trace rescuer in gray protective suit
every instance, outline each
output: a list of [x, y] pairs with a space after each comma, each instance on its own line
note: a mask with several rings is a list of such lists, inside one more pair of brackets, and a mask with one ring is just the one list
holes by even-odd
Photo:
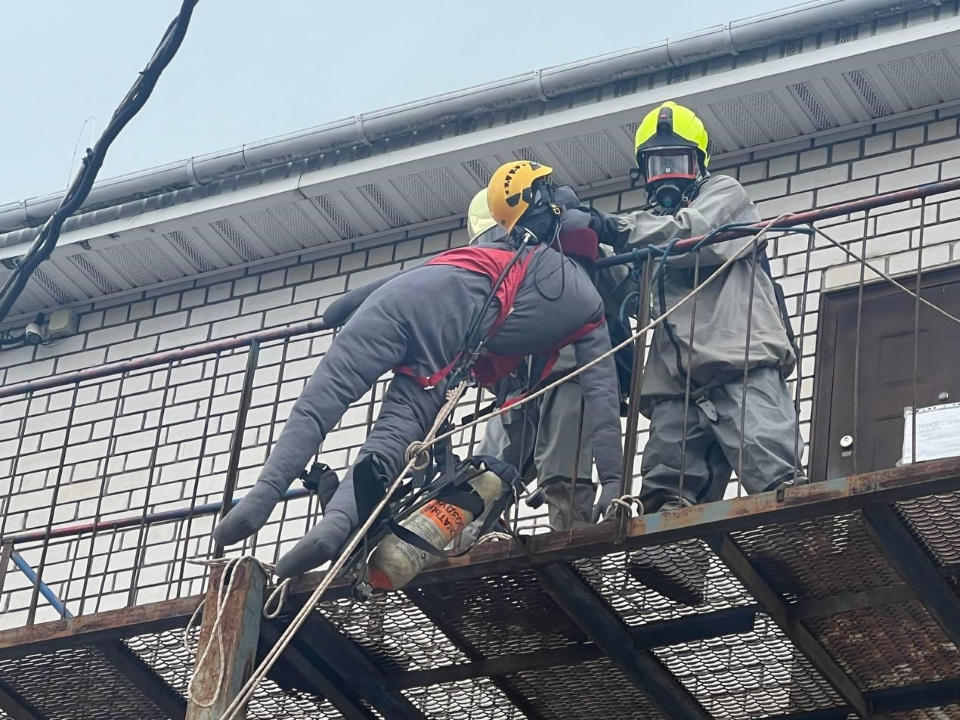
[[[300, 395], [254, 487], [214, 530], [214, 538], [224, 546], [239, 542], [263, 527], [276, 503], [295, 480], [351, 403], [357, 401], [388, 369], [397, 372], [384, 397], [379, 417], [319, 522], [276, 566], [277, 576], [292, 577], [331, 560], [364, 518], [359, 516], [354, 485], [378, 484], [381, 493], [403, 467], [408, 446], [424, 437], [444, 401], [450, 372], [464, 352], [470, 329], [478, 329], [468, 346], [486, 337], [484, 352], [474, 367], [478, 380], [488, 385], [500, 380], [527, 355], [542, 356], [547, 374], [556, 348], [573, 343], [578, 366], [595, 360], [610, 349], [610, 339], [603, 321], [603, 304], [585, 269], [546, 243], [521, 249], [518, 261], [510, 265], [516, 236], [526, 228], [539, 239], [551, 239], [559, 229], [556, 219], [560, 209], [550, 201], [549, 168], [519, 160], [503, 167], [492, 177], [489, 193], [497, 193], [498, 223], [511, 234], [505, 241], [489, 247], [472, 247], [446, 251], [423, 266], [398, 275], [368, 293], [348, 294], [325, 313], [325, 319], [349, 318]], [[622, 450], [614, 358], [607, 357], [581, 375], [583, 395], [592, 408], [590, 430], [601, 486], [600, 505], [606, 507], [619, 492]], [[497, 277], [504, 277], [486, 311], [482, 310]]]
[[[795, 482], [797, 414], [785, 381], [796, 366], [797, 357], [779, 289], [765, 266], [752, 269], [753, 254], [749, 251], [701, 291], [696, 304], [689, 300], [654, 330], [652, 345], [644, 369], [640, 411], [650, 419], [650, 435], [643, 451], [641, 500], [647, 513], [722, 499], [731, 475], [743, 462], [740, 481], [748, 493], [760, 493]], [[637, 161], [652, 203], [647, 208], [621, 217], [594, 212], [600, 241], [614, 245], [618, 252], [704, 235], [728, 223], [757, 223], [762, 218], [740, 184], [731, 177], [708, 175], [707, 133], [701, 121], [688, 109], [669, 101], [649, 113], [638, 127], [636, 141]], [[694, 270], [698, 254], [700, 284], [747, 243], [747, 239], [704, 246], [699, 251], [665, 258], [652, 287], [653, 318], [663, 314], [694, 290]], [[693, 605], [702, 600], [702, 574], [697, 588], [684, 598]], [[687, 377], [691, 379], [691, 403], [684, 402]], [[746, 398], [742, 392], [745, 356], [747, 369]], [[753, 294], [747, 354], [748, 311]], [[695, 306], [696, 320], [691, 337], [691, 321]], [[756, 262], [765, 258], [760, 247]]]
[[[582, 399], [579, 378], [574, 377], [516, 410], [491, 418], [485, 425], [483, 438], [476, 451], [476, 455], [497, 457], [518, 469], [526, 485], [536, 480], [536, 487], [526, 503], [535, 509], [546, 503], [550, 527], [559, 530], [592, 522], [596, 489], [592, 479], [593, 453], [586, 414], [581, 427], [581, 409]], [[473, 200], [468, 211], [467, 228], [471, 244], [486, 244], [500, 241], [506, 233], [490, 215], [485, 192], [481, 191]], [[626, 281], [628, 272], [625, 266], [616, 266], [600, 272], [593, 278], [605, 304], [608, 325], [615, 321], [620, 302], [634, 287]], [[513, 397], [524, 392], [528, 383], [526, 362], [501, 382], [495, 393], [502, 398]], [[577, 368], [573, 346], [568, 346], [560, 350], [557, 362], [545, 383], [550, 384]], [[475, 540], [492, 508], [488, 509], [462, 533], [460, 546], [468, 546]], [[565, 187], [557, 189], [555, 201], [560, 205], [571, 209], [581, 204], [572, 189]], [[575, 221], [569, 214], [564, 225], [568, 230]], [[620, 366], [630, 367], [631, 361], [618, 358]], [[561, 234], [560, 241], [562, 247], [567, 236]], [[628, 390], [621, 383], [621, 396]], [[576, 248], [565, 248], [565, 252], [575, 252]], [[588, 223], [590, 217], [580, 215]]]

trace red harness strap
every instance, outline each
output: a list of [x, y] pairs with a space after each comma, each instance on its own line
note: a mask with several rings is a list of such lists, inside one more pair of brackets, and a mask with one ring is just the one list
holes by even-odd
[[[479, 246], [472, 246], [448, 251], [429, 261], [426, 265], [450, 265], [489, 277], [492, 286], [515, 254], [511, 251]], [[493, 335], [501, 326], [509, 315], [532, 258], [543, 246], [535, 249], [510, 269], [494, 296], [500, 304], [499, 314], [490, 331], [488, 337]], [[524, 355], [501, 355], [485, 351], [477, 360], [474, 371], [477, 382], [485, 387], [491, 388], [500, 380], [508, 376], [524, 359]], [[548, 377], [557, 361], [560, 349], [575, 342], [605, 322], [602, 317], [597, 321], [586, 324], [554, 347], [543, 353], [548, 359], [541, 376], [528, 392], [509, 401], [506, 405], [517, 402], [531, 392]], [[448, 365], [427, 376], [418, 375], [410, 366], [397, 366], [393, 372], [408, 376], [422, 387], [430, 390], [444, 380], [460, 360], [461, 354], [457, 354]]]
[[[449, 265], [470, 271], [488, 277], [492, 286], [514, 256], [513, 251], [481, 246], [470, 246], [445, 252], [430, 260], [426, 265]], [[523, 259], [512, 266], [493, 296], [499, 303], [499, 313], [489, 333], [491, 337], [500, 327], [509, 315], [532, 258], [541, 248], [536, 248]], [[461, 354], [457, 354], [448, 365], [428, 376], [418, 375], [410, 366], [397, 366], [393, 372], [411, 377], [416, 383], [427, 389], [434, 387], [450, 373], [460, 359]], [[502, 376], [503, 378], [519, 363], [518, 359]]]
[[[560, 350], [566, 346], [574, 343], [591, 332], [595, 329], [604, 325], [605, 320], [602, 316], [599, 320], [586, 324], [559, 344], [544, 354], [549, 356], [539, 378], [526, 392], [505, 402], [502, 407], [508, 407], [520, 401], [536, 390], [550, 375], [558, 359]], [[514, 368], [524, 357], [518, 356]]]

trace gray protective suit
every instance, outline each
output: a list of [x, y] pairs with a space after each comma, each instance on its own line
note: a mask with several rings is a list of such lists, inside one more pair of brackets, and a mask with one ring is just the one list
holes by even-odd
[[[452, 363], [491, 289], [491, 280], [484, 275], [449, 265], [421, 266], [345, 296], [331, 306], [323, 317], [334, 325], [350, 316], [300, 395], [254, 487], [214, 530], [215, 539], [226, 546], [240, 541], [262, 527], [277, 502], [301, 472], [351, 403], [359, 399], [381, 376], [396, 366], [405, 366], [424, 377]], [[391, 381], [375, 424], [319, 522], [277, 565], [277, 575], [288, 578], [320, 565], [334, 556], [360, 522], [353, 488], [355, 470], [374, 455], [391, 481], [403, 467], [405, 450], [413, 442], [423, 438], [444, 401], [445, 381], [428, 391], [406, 375], [397, 374]], [[510, 315], [487, 342], [486, 350], [503, 355], [535, 355], [556, 346], [603, 315], [603, 304], [587, 273], [573, 261], [548, 248], [538, 249], [518, 290]], [[607, 358], [581, 375], [584, 398], [599, 410], [591, 414], [590, 433], [602, 486], [615, 489], [620, 483], [622, 449], [614, 359]], [[611, 348], [606, 328], [601, 324], [573, 344], [577, 365], [585, 365]], [[491, 328], [500, 308], [494, 301], [479, 325], [484, 333]]]
[[[537, 491], [530, 497], [547, 505], [549, 525], [554, 529], [560, 530], [592, 522], [596, 487], [592, 480], [593, 454], [586, 408], [582, 427], [580, 416], [582, 398], [579, 377], [574, 377], [522, 407], [491, 419], [486, 423], [484, 436], [476, 451], [476, 455], [489, 455], [503, 460], [519, 470], [526, 486], [536, 480]], [[595, 272], [594, 282], [604, 303], [606, 318], [616, 317], [621, 303], [637, 286], [629, 280], [627, 266], [616, 266]], [[576, 359], [571, 346], [562, 350], [548, 383], [575, 369]], [[462, 533], [461, 546], [467, 546], [475, 540], [487, 516], [487, 511]], [[526, 385], [525, 373], [516, 373], [503, 382], [513, 384], [500, 394], [510, 396], [523, 391]], [[600, 247], [602, 257], [612, 252]], [[630, 389], [620, 387], [621, 396]]]
[[[688, 423], [683, 473], [683, 502], [692, 504], [721, 498], [732, 473], [740, 464], [741, 433], [743, 437], [743, 483], [748, 493], [762, 492], [794, 477], [796, 412], [784, 380], [793, 372], [797, 358], [788, 336], [772, 279], [760, 266], [753, 272], [750, 251], [699, 293], [693, 337], [690, 331], [694, 305], [691, 299], [655, 329], [642, 383], [641, 411], [651, 419], [651, 434], [643, 452], [641, 498], [649, 513], [679, 495], [684, 415]], [[691, 203], [673, 215], [641, 210], [624, 216], [602, 215], [601, 240], [622, 251], [702, 235], [728, 223], [760, 222], [759, 213], [740, 184], [730, 177], [720, 175], [708, 177]], [[670, 257], [653, 289], [653, 318], [666, 312], [694, 289], [695, 253]], [[749, 241], [745, 239], [710, 245], [699, 249], [701, 283]], [[751, 293], [753, 300], [749, 347], [745, 422], [741, 425], [743, 369], [747, 344], [747, 319]], [[684, 407], [686, 374], [691, 376], [691, 406]]]
[[[567, 529], [578, 523], [590, 523], [597, 488], [592, 481], [593, 452], [585, 415], [582, 434], [580, 426], [581, 392], [579, 378], [573, 378], [522, 407], [493, 418], [486, 423], [484, 436], [476, 451], [476, 455], [488, 455], [503, 460], [521, 471], [524, 483], [528, 485], [535, 479], [548, 509], [550, 526], [556, 529]], [[549, 382], [576, 367], [576, 358], [571, 346], [562, 350]], [[489, 513], [490, 508], [463, 532], [461, 547], [474, 541]], [[571, 483], [575, 461], [577, 482], [575, 490]]]

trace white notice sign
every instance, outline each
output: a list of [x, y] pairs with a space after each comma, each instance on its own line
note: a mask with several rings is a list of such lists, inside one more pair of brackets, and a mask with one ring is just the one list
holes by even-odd
[[[916, 413], [916, 461], [919, 462], [949, 457], [960, 456], [960, 403], [950, 403], [918, 409]], [[913, 408], [904, 408], [904, 438], [901, 464], [905, 465], [913, 463]]]

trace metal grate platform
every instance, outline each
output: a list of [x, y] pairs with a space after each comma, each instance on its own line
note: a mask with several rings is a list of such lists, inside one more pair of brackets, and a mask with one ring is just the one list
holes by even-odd
[[[613, 524], [529, 538], [524, 547], [489, 542], [466, 557], [424, 573], [411, 588], [358, 605], [341, 585], [317, 609], [249, 706], [249, 718], [315, 718], [638, 719], [681, 718], [825, 720], [880, 716], [908, 720], [960, 718], [960, 603], [954, 583], [960, 557], [960, 462], [953, 459], [790, 490], [785, 497], [757, 496], [635, 519], [618, 535]], [[0, 633], [0, 718], [65, 720], [184, 717], [184, 694], [194, 658], [182, 646], [182, 629], [199, 598], [185, 598]], [[704, 577], [702, 604], [683, 606], [639, 582], [629, 563], [640, 554], [669, 558], [680, 575]], [[284, 628], [283, 617], [261, 627], [261, 656]], [[316, 585], [318, 575], [308, 575], [294, 585], [290, 610]]]

